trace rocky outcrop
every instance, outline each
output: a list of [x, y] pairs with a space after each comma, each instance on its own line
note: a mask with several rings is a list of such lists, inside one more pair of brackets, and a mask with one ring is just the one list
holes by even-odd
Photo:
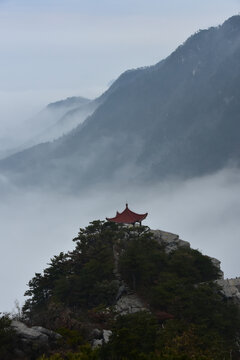
[[103, 345], [103, 339], [94, 339], [92, 342], [92, 347], [95, 348]]
[[94, 338], [92, 341], [92, 347], [95, 348], [99, 346], [101, 346], [108, 343], [112, 334], [112, 331], [110, 330], [102, 329], [104, 330], [94, 329], [92, 333], [92, 334]]
[[220, 279], [215, 282], [221, 287], [221, 291], [224, 296], [229, 299], [231, 299], [233, 300], [240, 305], [240, 277], [238, 277], [234, 279]]
[[218, 274], [220, 279], [223, 279], [224, 277], [224, 273], [221, 269], [221, 261], [215, 258], [211, 257], [208, 258], [212, 261], [212, 262], [214, 266], [218, 269]]
[[190, 248], [190, 243], [186, 241], [179, 239], [179, 235], [178, 235], [160, 230], [150, 230], [154, 237], [157, 242], [165, 247], [166, 254], [176, 250], [181, 247], [185, 247]]
[[135, 294], [129, 294], [121, 297], [117, 302], [114, 308], [118, 315], [123, 315], [132, 314], [141, 311], [148, 311], [148, 310], [144, 305], [140, 298]]
[[23, 323], [14, 319], [11, 324], [11, 325], [17, 336], [18, 340], [18, 347], [15, 351], [16, 357], [19, 358], [30, 358], [31, 354], [35, 354], [42, 353], [49, 350], [54, 343], [62, 337], [61, 335], [54, 332], [45, 328], [39, 326], [29, 327]]
[[[151, 230], [149, 231], [153, 234], [154, 238], [159, 244], [164, 246], [165, 248], [166, 253], [168, 254], [182, 247], [189, 248], [190, 248], [190, 243], [179, 238], [179, 235], [167, 232], [160, 230]], [[219, 272], [219, 278], [223, 278], [224, 274], [220, 267], [221, 263], [218, 259], [210, 257], [209, 257], [215, 267], [218, 268]]]
[[110, 330], [105, 330], [104, 328], [103, 333], [103, 339], [104, 343], [108, 343], [110, 338], [112, 334], [112, 331]]
[[63, 337], [59, 334], [53, 331], [40, 326], [33, 326], [31, 329], [41, 333], [42, 334], [47, 336], [48, 338], [48, 340], [52, 340], [55, 341], [62, 338]]
[[[114, 308], [115, 312], [119, 315], [133, 314], [139, 311], [149, 311], [138, 296], [130, 290], [121, 278], [121, 275], [119, 269], [119, 254], [118, 246], [115, 245], [113, 248], [114, 260], [115, 265], [114, 268], [114, 273], [116, 277], [119, 282], [119, 287], [118, 292], [116, 298], [116, 304]], [[154, 230], [147, 228], [145, 231], [152, 233], [154, 238], [160, 245], [164, 246], [165, 252], [168, 254], [180, 248], [190, 248], [190, 243], [179, 238], [179, 235], [161, 230]], [[213, 264], [219, 271], [219, 277], [223, 279], [223, 273], [220, 267], [221, 262], [217, 259], [209, 257]], [[138, 234], [136, 231], [136, 237]]]

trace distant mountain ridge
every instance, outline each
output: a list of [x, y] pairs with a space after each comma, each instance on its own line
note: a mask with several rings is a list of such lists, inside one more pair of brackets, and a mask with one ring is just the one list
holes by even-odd
[[15, 130], [16, 134], [9, 133], [8, 138], [2, 138], [0, 144], [0, 159], [1, 159], [43, 142], [52, 141], [71, 131], [74, 128], [82, 123], [88, 116], [92, 114], [99, 104], [97, 100], [92, 100], [81, 97], [68, 97], [68, 98], [48, 104], [46, 107], [33, 117], [20, 124]]
[[53, 102], [47, 105], [47, 108], [60, 108], [60, 107], [73, 109], [82, 105], [90, 102], [92, 100], [83, 97], [79, 97], [73, 96], [75, 97], [69, 97], [63, 100], [58, 100], [60, 101]]
[[234, 16], [218, 27], [200, 31], [192, 36], [182, 45], [177, 48], [170, 56], [153, 66], [129, 71], [122, 74], [102, 96], [97, 99], [98, 106], [91, 116], [81, 125], [62, 138], [51, 143], [40, 145], [17, 154], [0, 162], [0, 171], [16, 181], [32, 184], [57, 184], [69, 187], [76, 187], [108, 181], [125, 182], [123, 183], [158, 181], [164, 178], [174, 177], [187, 178], [212, 173], [226, 166], [238, 166], [240, 151], [239, 139], [240, 121], [239, 117], [240, 109], [240, 16]]
[[68, 98], [48, 104], [35, 118], [28, 121], [28, 125], [32, 130], [32, 136], [27, 143], [22, 145], [26, 148], [43, 142], [50, 141], [54, 140], [71, 131], [75, 127], [79, 125], [97, 108], [98, 104], [95, 100], [92, 100], [81, 97], [68, 97]]

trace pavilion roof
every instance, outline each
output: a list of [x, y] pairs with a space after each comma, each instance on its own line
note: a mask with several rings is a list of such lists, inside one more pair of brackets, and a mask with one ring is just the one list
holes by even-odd
[[148, 213], [143, 214], [139, 214], [132, 211], [128, 208], [128, 204], [126, 204], [126, 206], [125, 210], [121, 213], [120, 214], [117, 210], [116, 216], [112, 218], [105, 218], [109, 221], [112, 222], [129, 224], [133, 224], [137, 222], [141, 222], [143, 220], [147, 217]]

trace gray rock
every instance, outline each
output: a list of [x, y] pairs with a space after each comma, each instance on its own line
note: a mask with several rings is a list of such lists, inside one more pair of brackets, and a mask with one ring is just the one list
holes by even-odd
[[15, 351], [16, 359], [19, 358], [28, 359], [32, 358], [33, 354], [37, 356], [37, 355], [45, 352], [49, 350], [54, 342], [62, 337], [61, 335], [40, 326], [28, 327], [23, 323], [14, 319], [11, 323], [12, 328], [14, 329], [18, 338], [18, 347]]
[[126, 295], [121, 297], [117, 302], [115, 306], [115, 311], [120, 315], [132, 314], [141, 311], [148, 311], [148, 310], [144, 305], [140, 299], [134, 294], [132, 295]]
[[220, 269], [220, 267], [221, 261], [215, 258], [211, 257], [209, 257], [213, 264], [215, 266]]
[[112, 335], [112, 331], [110, 330], [103, 330], [103, 339], [104, 343], [108, 343], [111, 335]]
[[116, 295], [116, 300], [119, 300], [122, 296], [123, 295], [127, 293], [127, 289], [125, 285], [126, 284], [124, 284], [120, 286], [118, 290], [117, 297]]
[[57, 340], [62, 338], [63, 337], [59, 334], [53, 331], [40, 326], [34, 326], [30, 329], [33, 329], [41, 333], [46, 335], [52, 340]]
[[103, 345], [103, 339], [94, 339], [92, 343], [92, 347], [95, 348]]
[[240, 277], [233, 279], [220, 279], [215, 282], [223, 289], [221, 290], [223, 295], [228, 298], [231, 299], [235, 300], [240, 306]]
[[158, 229], [156, 230], [150, 230], [151, 234], [152, 232], [154, 236], [157, 240], [162, 240], [164, 242], [172, 242], [179, 239], [179, 235], [167, 232]]
[[221, 263], [218, 259], [211, 257], [209, 257], [213, 265], [217, 268], [218, 268], [219, 277], [223, 279], [224, 278], [224, 274], [222, 270], [221, 269]]
[[48, 336], [45, 334], [35, 329], [27, 327], [26, 325], [19, 321], [13, 320], [11, 324], [11, 325], [15, 331], [18, 336], [23, 339], [27, 342], [31, 342], [34, 341], [42, 344], [43, 345], [47, 345], [48, 343]]
[[166, 253], [171, 253], [171, 252], [176, 250], [181, 247], [185, 247], [190, 248], [190, 243], [186, 241], [179, 239], [179, 235], [167, 232], [160, 230], [150, 230], [150, 231], [153, 235], [156, 241], [161, 245], [165, 246], [165, 249]]

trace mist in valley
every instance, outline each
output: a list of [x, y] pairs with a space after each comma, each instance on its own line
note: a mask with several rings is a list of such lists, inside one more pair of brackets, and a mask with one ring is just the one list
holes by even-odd
[[[106, 84], [127, 69], [153, 64], [164, 58], [190, 35], [200, 29], [219, 24], [228, 17], [239, 11], [239, 1], [235, 0], [191, 3], [174, 1], [166, 2], [159, 1], [101, 2], [91, 1], [87, 3], [72, 1], [36, 2], [7, 0], [0, 2], [1, 9], [0, 22], [2, 41], [0, 101], [0, 160], [37, 143], [52, 141], [78, 126], [95, 110], [97, 105], [91, 102], [81, 109], [65, 107], [52, 111], [45, 107], [50, 103], [71, 96], [85, 96], [89, 99], [95, 99], [106, 90]], [[73, 172], [82, 172], [79, 163], [79, 153], [74, 154], [73, 163], [64, 162], [63, 170], [56, 167], [59, 172], [53, 192], [42, 187], [34, 189], [14, 186], [7, 178], [0, 174], [0, 283], [1, 289], [0, 312], [13, 311], [16, 299], [22, 306], [28, 281], [38, 272], [42, 272], [52, 257], [62, 251], [71, 251], [75, 246], [72, 240], [77, 234], [80, 227], [84, 227], [94, 220], [114, 216], [117, 211], [123, 211], [127, 201], [131, 210], [141, 213], [148, 212], [148, 218], [142, 223], [153, 229], [159, 229], [178, 234], [182, 240], [189, 241], [192, 247], [220, 260], [226, 277], [240, 276], [239, 253], [240, 231], [240, 170], [228, 168], [213, 174], [184, 181], [173, 179], [143, 186], [133, 186], [130, 182], [123, 187], [117, 181], [118, 177], [124, 179], [126, 172], [136, 178], [140, 169], [131, 166], [131, 148], [125, 148], [124, 156], [129, 162], [117, 172], [113, 183], [99, 183], [105, 170], [103, 164], [111, 163], [104, 151], [107, 138], [104, 143], [90, 144], [83, 149], [89, 154], [90, 147], [92, 158], [105, 159], [85, 181], [91, 183], [91, 187], [70, 192], [56, 183], [71, 178], [71, 170], [67, 175], [68, 164]], [[23, 172], [28, 182], [28, 172], [35, 163], [28, 163], [28, 168], [23, 160]], [[86, 169], [93, 159], [86, 158], [83, 152], [81, 160]], [[120, 125], [127, 108], [125, 102], [118, 108], [123, 110], [123, 117], [118, 110]], [[119, 134], [117, 144], [111, 139], [110, 145], [123, 144]], [[52, 169], [52, 162], [49, 167], [39, 169], [44, 180], [44, 169]], [[231, 98], [227, 97], [220, 101], [227, 106]], [[191, 70], [191, 76], [197, 78], [196, 67]], [[71, 149], [62, 147], [65, 156]], [[145, 95], [139, 101], [145, 105]], [[112, 113], [116, 122], [115, 108]], [[15, 164], [20, 165], [18, 157]], [[138, 140], [137, 146], [143, 146]], [[131, 137], [130, 146], [134, 145]], [[174, 110], [179, 108], [171, 105]], [[159, 154], [155, 153], [158, 161]]]
[[98, 103], [88, 99], [77, 97], [67, 98], [65, 101], [55, 102], [60, 99], [55, 96], [65, 96], [64, 92], [60, 93], [56, 91], [55, 94], [51, 92], [44, 94], [41, 92], [29, 92], [0, 92], [0, 159], [1, 159], [40, 143], [52, 141], [66, 134], [85, 121], [85, 119], [92, 114], [97, 107]]
[[240, 171], [235, 169], [226, 169], [215, 174], [182, 182], [174, 181], [142, 187], [128, 187], [124, 189], [110, 184], [74, 194], [61, 194], [52, 192], [36, 191], [22, 191], [12, 186], [1, 177], [0, 194], [1, 198], [0, 209], [1, 224], [0, 231], [1, 245], [0, 281], [2, 288], [0, 303], [0, 311], [12, 311], [16, 298], [22, 305], [24, 300], [23, 294], [27, 287], [26, 285], [36, 272], [41, 272], [47, 265], [51, 257], [62, 251], [69, 251], [74, 248], [73, 238], [77, 235], [79, 228], [87, 226], [90, 221], [114, 216], [116, 211], [124, 211], [126, 200], [131, 210], [150, 213], [143, 223], [153, 229], [159, 229], [178, 234], [183, 239], [190, 242], [192, 247], [198, 249], [207, 255], [218, 258], [222, 263], [222, 268], [226, 277], [240, 276], [240, 269], [238, 255], [238, 249], [240, 238]]

